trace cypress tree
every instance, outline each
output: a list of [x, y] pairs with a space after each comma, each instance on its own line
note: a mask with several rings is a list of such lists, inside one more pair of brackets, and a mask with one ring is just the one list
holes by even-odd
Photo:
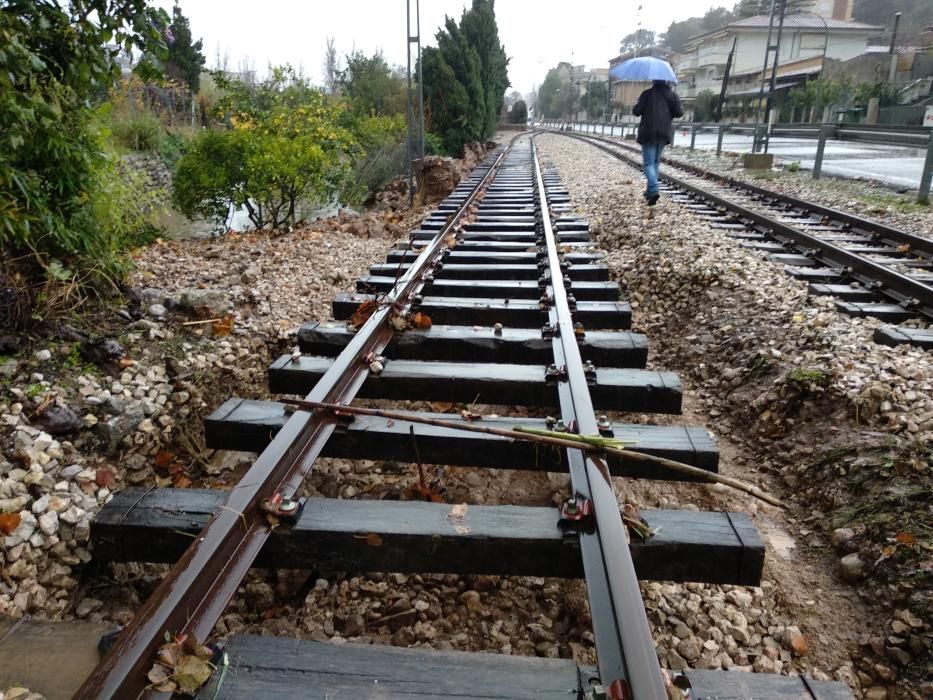
[[492, 0], [474, 0], [472, 7], [463, 14], [459, 25], [451, 18], [445, 18], [445, 28], [437, 31], [437, 48], [428, 47], [422, 53], [422, 73], [425, 100], [429, 114], [429, 129], [440, 137], [448, 153], [459, 154], [466, 142], [485, 140], [493, 135], [502, 108], [505, 90], [509, 86], [505, 51], [499, 41]]
[[170, 77], [185, 82], [193, 93], [197, 93], [199, 89], [200, 74], [205, 62], [205, 58], [202, 52], [203, 44], [202, 40], [192, 43], [192, 36], [189, 21], [182, 13], [177, 1], [172, 10], [172, 20], [169, 26], [171, 37], [168, 43], [168, 55], [166, 65], [166, 72]]

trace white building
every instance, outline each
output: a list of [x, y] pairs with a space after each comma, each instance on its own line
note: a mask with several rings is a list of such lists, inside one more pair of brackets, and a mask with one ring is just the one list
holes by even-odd
[[[688, 106], [701, 91], [708, 90], [719, 96], [730, 51], [735, 48], [726, 94], [732, 97], [757, 96], [761, 84], [770, 18], [765, 14], [735, 21], [723, 27], [692, 38], [687, 44], [684, 52], [674, 60], [680, 82], [678, 91]], [[850, 20], [851, 0], [822, 0], [813, 7], [831, 15], [835, 13], [845, 18], [813, 13], [802, 13], [786, 16], [781, 39], [777, 75], [777, 90], [786, 89], [820, 73], [827, 59], [846, 61], [866, 53], [869, 38], [881, 32], [883, 28]], [[765, 78], [769, 77], [775, 54], [771, 51]], [[777, 21], [771, 43], [777, 41]]]

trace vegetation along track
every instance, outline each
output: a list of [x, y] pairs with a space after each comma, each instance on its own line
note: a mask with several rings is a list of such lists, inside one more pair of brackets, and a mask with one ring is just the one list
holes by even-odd
[[[334, 696], [341, 691], [360, 697], [403, 695], [479, 697], [603, 697], [660, 700], [674, 694], [693, 697], [850, 698], [843, 684], [786, 676], [689, 670], [672, 680], [659, 666], [638, 584], [639, 578], [757, 586], [761, 579], [765, 548], [748, 516], [737, 513], [667, 510], [621, 514], [614, 477], [687, 480], [657, 463], [614, 452], [595, 456], [564, 444], [560, 450], [461, 427], [508, 430], [515, 425], [622, 439], [650, 457], [666, 457], [716, 473], [719, 452], [702, 427], [612, 424], [596, 412], [680, 413], [683, 390], [676, 374], [646, 370], [647, 339], [627, 331], [632, 315], [589, 238], [588, 223], [575, 216], [556, 172], [540, 167], [532, 138], [521, 136], [508, 148], [494, 153], [411, 234], [411, 240], [358, 282], [358, 292], [333, 299], [334, 323], [308, 323], [299, 334], [299, 352], [279, 358], [268, 370], [273, 393], [308, 396], [301, 402], [228, 400], [206, 420], [209, 447], [262, 452], [232, 492], [192, 489], [124, 490], [108, 503], [91, 526], [94, 554], [99, 560], [164, 562], [174, 565], [80, 690], [77, 697], [134, 697], [150, 685], [156, 653], [166, 664], [165, 635], [205, 641], [250, 567], [581, 578], [586, 581], [598, 667], [579, 667], [572, 660], [479, 654], [238, 636], [223, 641], [225, 651], [214, 653], [218, 668], [199, 690], [202, 697]], [[318, 456], [569, 473], [571, 489], [563, 507], [473, 506], [415, 501], [300, 499], [300, 485]], [[450, 401], [557, 411], [553, 420], [463, 413], [388, 417], [384, 408], [364, 414], [310, 407], [310, 402], [348, 405], [356, 398], [401, 402]], [[163, 670], [161, 686], [174, 682]], [[390, 624], [391, 615], [368, 624]]]
[[[873, 316], [893, 324], [875, 330], [875, 341], [891, 345], [907, 343], [933, 349], [933, 330], [921, 327], [933, 319], [933, 240], [834, 209], [759, 187], [670, 158], [663, 159], [667, 169], [659, 175], [664, 191], [677, 201], [746, 247], [762, 251], [775, 263], [784, 264], [786, 273], [808, 282], [810, 293], [834, 296], [837, 309], [853, 316]], [[584, 141], [634, 167], [641, 169], [639, 149], [614, 139], [561, 132], [554, 132]]]

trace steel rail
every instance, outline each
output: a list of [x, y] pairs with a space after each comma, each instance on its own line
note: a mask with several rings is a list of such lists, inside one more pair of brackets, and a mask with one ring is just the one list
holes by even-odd
[[[778, 192], [674, 158], [663, 156], [661, 162], [688, 171], [702, 178], [712, 180], [729, 187], [747, 191], [762, 197], [790, 205], [801, 210], [810, 212], [835, 220], [856, 230], [873, 236], [876, 240], [889, 243], [894, 246], [909, 245], [912, 252], [920, 252], [933, 257], [933, 239], [892, 227], [882, 222], [869, 219], [787, 194]], [[614, 139], [591, 134], [583, 135], [584, 139], [606, 143], [637, 154], [638, 149]]]
[[[325, 413], [296, 411], [235, 487], [225, 503], [159, 585], [73, 697], [83, 699], [140, 697], [147, 689], [147, 674], [166, 635], [192, 635], [200, 641], [206, 640], [272, 531], [260, 507], [263, 500], [277, 494], [293, 498], [335, 428], [334, 417]], [[447, 249], [446, 238], [481, 191], [497, 173], [510, 146], [497, 157], [474, 189], [387, 295], [385, 305], [375, 311], [306, 398], [313, 402], [349, 403], [369, 374], [368, 355], [381, 353], [395, 333], [389, 321], [391, 314], [405, 311]]]
[[[633, 564], [617, 498], [605, 462], [587, 456], [580, 450], [568, 449], [568, 462], [574, 493], [592, 502], [595, 524], [593, 532], [581, 531], [580, 542], [596, 647], [601, 682], [612, 698], [633, 698], [637, 700], [662, 700], [667, 697], [662, 675]], [[555, 236], [551, 223], [547, 194], [533, 137], [531, 151], [541, 228], [546, 246], [549, 277], [547, 292], [550, 297], [549, 320], [554, 331], [553, 348], [556, 367], [566, 367], [566, 381], [560, 381], [558, 388], [562, 417], [567, 426], [575, 423], [580, 434], [598, 434], [598, 426], [578, 345]]]
[[[933, 318], [933, 287], [871, 260], [777, 220], [687, 182], [668, 173], [660, 173], [659, 178], [712, 204], [733, 212], [741, 219], [752, 224], [762, 232], [800, 247], [805, 253], [831, 267], [842, 270], [852, 279], [891, 298], [897, 303], [922, 315]], [[615, 157], [635, 167], [641, 167], [641, 163], [630, 156], [582, 136], [560, 133], [565, 136], [578, 139]]]

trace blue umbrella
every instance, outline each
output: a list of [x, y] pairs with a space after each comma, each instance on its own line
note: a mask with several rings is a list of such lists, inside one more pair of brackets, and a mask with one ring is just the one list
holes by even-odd
[[610, 72], [612, 77], [621, 81], [647, 81], [660, 80], [677, 83], [677, 78], [670, 64], [665, 60], [649, 56], [629, 59], [614, 67]]

